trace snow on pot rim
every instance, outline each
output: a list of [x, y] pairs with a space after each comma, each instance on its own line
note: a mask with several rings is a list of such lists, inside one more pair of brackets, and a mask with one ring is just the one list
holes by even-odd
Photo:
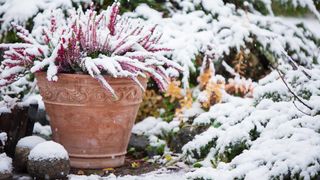
[[30, 160], [38, 160], [55, 159], [69, 159], [68, 153], [63, 146], [53, 141], [47, 141], [37, 145], [31, 150], [29, 155], [28, 158]]

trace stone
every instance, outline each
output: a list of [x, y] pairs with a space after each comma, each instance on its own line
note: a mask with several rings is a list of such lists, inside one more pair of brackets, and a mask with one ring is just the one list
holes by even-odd
[[31, 150], [28, 157], [27, 166], [28, 173], [33, 177], [37, 179], [66, 179], [67, 175], [69, 174], [70, 168], [70, 164], [69, 157], [67, 152], [62, 145], [59, 144], [52, 141], [48, 141], [39, 144]]
[[34, 135], [36, 135], [43, 138], [47, 140], [52, 140], [52, 133], [51, 126], [49, 125], [42, 125], [38, 122], [37, 121], [34, 125], [34, 127], [33, 131]]
[[149, 144], [149, 142], [148, 137], [147, 137], [143, 135], [139, 135], [132, 133], [129, 143], [129, 148], [135, 148], [135, 149], [140, 151], [141, 150], [146, 150], [146, 148]]
[[16, 147], [15, 151], [14, 164], [15, 171], [20, 172], [26, 172], [27, 168], [27, 162], [28, 156], [30, 152], [34, 147], [40, 143], [45, 142], [46, 140], [40, 137], [36, 136], [28, 136], [19, 140]]
[[187, 143], [193, 139], [196, 135], [201, 133], [205, 131], [208, 127], [204, 126], [184, 126], [178, 131], [176, 135], [172, 136], [171, 140], [170, 141], [169, 146], [172, 151], [176, 153], [182, 153], [182, 147]]
[[38, 107], [38, 104], [30, 104], [28, 111], [28, 115], [29, 119], [30, 119], [34, 122], [38, 122], [42, 125], [49, 125], [49, 121], [48, 121], [46, 112], [45, 110]]
[[42, 160], [30, 160], [29, 159], [27, 168], [31, 176], [37, 179], [64, 179], [68, 175], [70, 170], [70, 166], [69, 159], [44, 159]]
[[147, 148], [149, 144], [149, 142], [148, 137], [147, 137], [143, 135], [139, 135], [132, 133], [132, 135], [131, 135], [128, 147], [128, 154], [129, 154], [136, 158], [142, 158], [146, 156], [147, 154]]
[[4, 173], [0, 172], [0, 180], [11, 180], [12, 178], [12, 173]]
[[12, 159], [9, 157], [4, 153], [0, 154], [0, 180], [8, 180], [12, 179]]

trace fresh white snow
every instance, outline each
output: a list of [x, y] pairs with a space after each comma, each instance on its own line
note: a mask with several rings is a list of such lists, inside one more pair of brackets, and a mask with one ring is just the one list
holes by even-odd
[[74, 175], [69, 175], [69, 180], [186, 180], [186, 175], [185, 177], [186, 172], [183, 170], [176, 172], [168, 170], [162, 169], [155, 171], [140, 175], [136, 176], [128, 175], [122, 176], [118, 176], [118, 177], [112, 174], [106, 177], [103, 177], [95, 175], [86, 176]]
[[46, 140], [38, 136], [28, 136], [26, 137], [25, 137], [19, 140], [17, 144], [17, 147], [26, 148], [32, 149], [33, 148], [40, 143], [42, 143], [46, 141]]
[[63, 146], [55, 142], [51, 141], [46, 141], [35, 146], [30, 152], [28, 159], [39, 160], [61, 159], [69, 159], [68, 153], [67, 152]]
[[7, 134], [6, 132], [1, 132], [0, 135], [0, 141], [2, 145], [6, 145], [5, 144], [7, 140], [8, 139]]
[[50, 125], [44, 125], [44, 126], [42, 125], [38, 122], [37, 121], [34, 125], [33, 133], [36, 134], [38, 134], [43, 135], [48, 137], [52, 135], [52, 131]]
[[[208, 112], [200, 108], [200, 102], [204, 98], [199, 91], [193, 95], [196, 100], [190, 109], [185, 110], [182, 116], [186, 119], [196, 116], [192, 124], [196, 126], [211, 126], [205, 131], [197, 135], [183, 147], [182, 161], [200, 164], [204, 167], [198, 168], [191, 172], [175, 172], [157, 171], [138, 176], [102, 177], [96, 175], [86, 176], [69, 175], [70, 179], [90, 180], [101, 179], [152, 179], [194, 179], [198, 178], [227, 180], [237, 178], [242, 178], [248, 180], [260, 179], [283, 178], [290, 173], [292, 177], [298, 175], [305, 179], [310, 179], [320, 172], [320, 114], [316, 115], [320, 110], [320, 67], [313, 64], [320, 61], [319, 48], [308, 36], [320, 37], [320, 24], [318, 20], [312, 17], [300, 18], [274, 17], [271, 8], [272, 0], [262, 0], [269, 11], [269, 16], [264, 16], [252, 10], [251, 1], [245, 3], [249, 10], [236, 9], [232, 4], [226, 4], [221, 0], [172, 0], [182, 6], [181, 10], [171, 9], [169, 17], [163, 17], [162, 13], [156, 11], [145, 4], [141, 4], [134, 12], [125, 13], [124, 17], [141, 17], [151, 24], [159, 24], [159, 28], [164, 32], [161, 44], [174, 50], [163, 54], [170, 59], [181, 64], [185, 70], [183, 74], [183, 84], [187, 88], [190, 72], [197, 70], [194, 61], [198, 53], [206, 53], [208, 46], [212, 47], [215, 57], [211, 60], [215, 62], [221, 60], [224, 68], [236, 77], [235, 83], [242, 81], [237, 74], [223, 59], [230, 54], [232, 49], [248, 51], [246, 44], [260, 45], [262, 53], [274, 57], [271, 62], [275, 60], [283, 64], [279, 67], [291, 89], [302, 98], [312, 109], [311, 111], [296, 100], [297, 108], [293, 103], [294, 98], [279, 77], [278, 73], [274, 71], [254, 85], [254, 91], [253, 98], [240, 98], [231, 96], [223, 92], [223, 98], [222, 103], [212, 105]], [[11, 20], [23, 23], [37, 12], [50, 6], [59, 7], [67, 7], [70, 1], [43, 2], [32, 0], [28, 6], [30, 11], [16, 13], [26, 3], [21, 3], [16, 8], [12, 8], [14, 3], [18, 3], [18, 0], [8, 1], [2, 0], [4, 6], [0, 7], [0, 14], [4, 11], [5, 22], [1, 25], [2, 31], [7, 28]], [[169, 123], [164, 121], [160, 118], [149, 117], [134, 126], [132, 133], [148, 136], [151, 145], [156, 146], [165, 144], [163, 138], [166, 134], [179, 129], [180, 121], [175, 120]], [[30, 158], [68, 158], [67, 154], [63, 147], [51, 142], [47, 142], [35, 150]], [[45, 11], [36, 15], [34, 21], [35, 25], [32, 34], [38, 41], [43, 26], [50, 24], [50, 18], [51, 11]], [[293, 59], [309, 68], [305, 70], [311, 75], [310, 79], [301, 72], [286, 66], [287, 60], [282, 57], [285, 48], [291, 52]], [[18, 100], [7, 96], [0, 103], [0, 112], [9, 112]], [[307, 7], [319, 18], [319, 13], [315, 8], [312, 0], [293, 0], [295, 6]], [[2, 91], [10, 94], [24, 91], [29, 84], [24, 79], [12, 85], [10, 92]], [[93, 61], [89, 59], [83, 61], [85, 65], [94, 74], [96, 66], [101, 65], [109, 66], [111, 64], [101, 64], [100, 57]], [[42, 126], [36, 122], [33, 132], [50, 136], [52, 131], [49, 126]], [[63, 20], [62, 10], [56, 10], [53, 14], [61, 20], [57, 23], [66, 24]], [[234, 149], [240, 147], [238, 154], [230, 160], [226, 157]], [[311, 31], [305, 31], [295, 25], [301, 22]], [[53, 75], [57, 72], [54, 66], [50, 71], [49, 75]], [[25, 102], [35, 101], [31, 98], [26, 98]], [[6, 75], [22, 69], [15, 69]], [[178, 74], [171, 70], [169, 74]], [[247, 84], [252, 84], [248, 79]], [[37, 101], [42, 101], [38, 96]], [[203, 9], [199, 10], [200, 5]]]
[[0, 155], [0, 174], [2, 174], [11, 173], [12, 171], [12, 159], [9, 157], [4, 153], [3, 153], [1, 154]]

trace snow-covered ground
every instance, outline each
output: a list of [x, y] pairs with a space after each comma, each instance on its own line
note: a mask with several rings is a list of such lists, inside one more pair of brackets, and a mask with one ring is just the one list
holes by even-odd
[[74, 175], [69, 175], [69, 180], [185, 180], [186, 178], [186, 173], [188, 172], [182, 171], [174, 172], [162, 169], [160, 170], [159, 170], [151, 172], [137, 176], [126, 175], [126, 176], [117, 177], [114, 175], [110, 175], [106, 177], [102, 177], [95, 175], [86, 176]]

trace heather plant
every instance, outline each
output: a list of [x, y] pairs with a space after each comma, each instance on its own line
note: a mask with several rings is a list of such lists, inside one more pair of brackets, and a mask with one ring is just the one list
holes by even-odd
[[5, 86], [9, 85], [30, 74], [40, 71], [46, 71], [48, 81], [58, 81], [57, 73], [79, 73], [88, 74], [95, 78], [109, 91], [116, 97], [115, 92], [103, 77], [103, 75], [108, 75], [114, 77], [129, 77], [142, 87], [137, 78], [138, 76], [147, 77], [151, 77], [156, 83], [160, 90], [165, 90], [169, 81], [169, 77], [167, 70], [181, 71], [182, 69], [178, 64], [168, 59], [162, 55], [162, 51], [169, 51], [170, 49], [160, 46], [159, 42], [161, 35], [154, 25], [145, 24], [141, 19], [135, 19], [123, 18], [119, 16], [119, 4], [117, 2], [105, 10], [98, 13], [91, 8], [84, 12], [80, 8], [76, 11], [70, 10], [66, 19], [56, 19], [57, 16], [52, 16], [49, 25], [45, 24], [37, 28], [37, 33], [42, 28], [41, 34], [35, 33], [31, 33], [20, 25], [12, 24], [17, 31], [17, 36], [24, 41], [23, 43], [7, 44], [1, 44], [0, 48], [5, 49], [4, 56], [5, 60], [1, 64], [2, 68], [0, 78], [1, 78], [0, 85]]

